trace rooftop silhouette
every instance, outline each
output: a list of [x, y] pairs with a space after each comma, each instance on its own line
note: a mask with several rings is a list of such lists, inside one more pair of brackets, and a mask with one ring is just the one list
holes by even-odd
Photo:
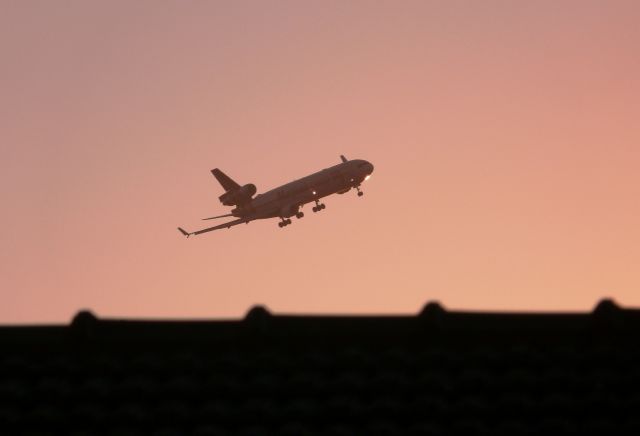
[[602, 300], [591, 313], [501, 313], [448, 311], [437, 303], [429, 303], [415, 316], [297, 316], [273, 314], [263, 307], [253, 307], [242, 321], [153, 321], [102, 319], [89, 312], [79, 312], [69, 326], [0, 326], [0, 426], [5, 434], [79, 434], [320, 435], [569, 434], [596, 431], [609, 434], [637, 434], [640, 427], [637, 411], [640, 404], [640, 310], [621, 308], [610, 300]]

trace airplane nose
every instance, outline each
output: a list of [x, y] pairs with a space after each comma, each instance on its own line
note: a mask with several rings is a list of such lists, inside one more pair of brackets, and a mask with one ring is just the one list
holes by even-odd
[[370, 163], [368, 163], [367, 169], [367, 173], [370, 174], [374, 171], [374, 166]]

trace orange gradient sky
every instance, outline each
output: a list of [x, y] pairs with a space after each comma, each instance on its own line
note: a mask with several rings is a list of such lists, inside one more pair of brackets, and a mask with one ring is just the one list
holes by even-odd
[[[279, 313], [415, 313], [427, 300], [440, 300], [447, 308], [487, 310], [590, 310], [598, 299], [609, 295], [625, 306], [640, 305], [640, 1], [553, 1], [318, 1], [230, 2], [126, 1], [5, 2], [0, 9], [0, 199], [2, 203], [0, 253], [0, 323], [67, 322], [78, 309], [89, 308], [100, 316], [145, 317], [239, 317], [257, 303]], [[222, 190], [208, 171], [218, 166], [240, 183], [255, 183], [260, 192], [339, 162], [339, 154], [370, 160], [376, 168], [360, 199], [353, 193], [326, 198], [327, 209], [279, 230], [275, 219], [185, 239], [176, 230], [178, 224], [192, 231], [204, 225], [200, 218], [227, 212], [217, 199]]]

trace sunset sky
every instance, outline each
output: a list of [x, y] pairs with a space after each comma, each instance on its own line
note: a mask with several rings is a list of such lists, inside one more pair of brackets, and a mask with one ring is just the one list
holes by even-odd
[[[44, 1], [4, 1], [0, 7], [0, 225], [0, 323], [66, 322], [81, 308], [105, 317], [178, 318], [240, 317], [255, 303], [278, 313], [416, 313], [427, 301], [437, 300], [450, 309], [495, 310], [591, 310], [599, 298], [611, 297], [624, 306], [640, 306], [640, 2], [636, 1], [228, 1]], [[223, 192], [209, 171], [218, 166], [240, 183], [254, 183], [260, 192], [340, 162], [339, 155], [370, 160], [376, 168], [360, 199], [354, 192], [326, 198], [327, 209], [280, 229], [272, 219], [185, 239], [175, 227], [197, 230], [212, 223], [200, 218], [229, 212], [216, 198]]]

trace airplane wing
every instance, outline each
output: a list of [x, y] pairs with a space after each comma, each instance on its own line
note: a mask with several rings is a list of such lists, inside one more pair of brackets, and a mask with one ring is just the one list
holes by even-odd
[[235, 215], [231, 214], [225, 214], [223, 215], [215, 216], [201, 219], [204, 220], [208, 220], [221, 218], [226, 217], [230, 217]]
[[238, 224], [247, 223], [251, 221], [256, 218], [250, 217], [252, 218], [242, 218], [232, 221], [215, 226], [207, 228], [193, 232], [188, 232], [182, 228], [178, 227], [178, 229], [181, 233], [187, 237], [193, 235], [197, 235], [208, 232], [216, 230], [225, 228], [229, 228]]

